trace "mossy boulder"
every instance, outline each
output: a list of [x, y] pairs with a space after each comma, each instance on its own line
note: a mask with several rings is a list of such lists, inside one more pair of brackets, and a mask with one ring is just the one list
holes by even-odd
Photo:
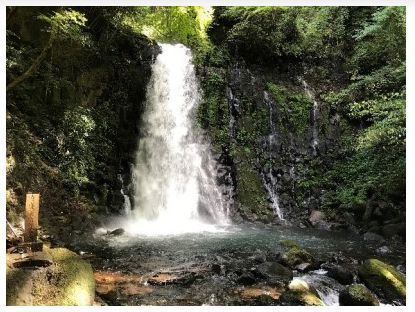
[[299, 279], [294, 279], [288, 286], [289, 290], [283, 293], [280, 298], [280, 302], [284, 305], [291, 305], [312, 306], [324, 306], [323, 302], [314, 288], [309, 285], [304, 281]]
[[354, 284], [349, 286], [340, 293], [339, 297], [339, 301], [340, 305], [345, 306], [379, 306], [379, 301], [371, 292], [366, 286], [359, 284]]
[[376, 259], [367, 259], [360, 267], [358, 271], [359, 276], [366, 286], [380, 297], [389, 300], [406, 300], [406, 280], [405, 276], [390, 265]]
[[286, 248], [301, 248], [298, 242], [297, 242], [293, 240], [282, 240], [278, 243], [280, 243], [280, 245]]
[[28, 269], [14, 268], [10, 262], [7, 268], [7, 289], [6, 298], [7, 305], [60, 305], [71, 306], [92, 305], [95, 297], [95, 281], [91, 265], [73, 252], [64, 248], [58, 248], [50, 249], [45, 247], [44, 252], [51, 256], [53, 260], [53, 264], [44, 268], [34, 268]]
[[296, 247], [292, 247], [288, 252], [283, 255], [282, 260], [285, 265], [293, 269], [298, 265], [304, 263], [309, 263], [313, 267], [316, 262], [315, 258], [309, 253], [309, 252], [302, 248]]

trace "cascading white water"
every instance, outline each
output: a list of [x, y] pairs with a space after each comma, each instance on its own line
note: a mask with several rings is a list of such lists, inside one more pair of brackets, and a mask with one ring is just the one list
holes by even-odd
[[[268, 173], [262, 173], [262, 177], [264, 185], [270, 197], [271, 202], [273, 210], [275, 215], [277, 215], [280, 220], [285, 220], [281, 209], [279, 205], [279, 200], [277, 190], [277, 181], [275, 177], [272, 172], [270, 167]], [[268, 137], [268, 141], [269, 153], [271, 159], [272, 157], [272, 148], [276, 141], [276, 127], [273, 118], [273, 110], [272, 103], [270, 99], [269, 94], [264, 90], [264, 99], [269, 109], [269, 122], [271, 133]], [[269, 181], [267, 182], [266, 176]]]
[[304, 79], [300, 78], [300, 81], [303, 85], [306, 94], [313, 102], [313, 110], [312, 115], [313, 119], [312, 130], [312, 141], [313, 155], [317, 155], [317, 148], [319, 143], [318, 136], [318, 127], [317, 129], [318, 124], [317, 123], [319, 106], [317, 100], [316, 102], [315, 96], [311, 90], [307, 83]]
[[210, 230], [216, 230], [215, 224], [225, 224], [229, 221], [222, 194], [216, 182], [216, 164], [211, 155], [208, 144], [204, 144], [201, 136], [192, 126], [192, 114], [201, 98], [189, 48], [182, 45], [161, 44], [162, 52], [158, 56], [152, 67], [152, 76], [147, 89], [147, 101], [141, 124], [141, 131], [133, 174], [134, 198], [134, 210], [126, 228], [129, 233], [154, 234], [166, 234]]

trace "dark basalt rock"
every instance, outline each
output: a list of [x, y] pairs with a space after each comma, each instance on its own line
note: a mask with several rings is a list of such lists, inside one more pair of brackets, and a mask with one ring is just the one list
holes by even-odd
[[108, 231], [107, 234], [110, 235], [115, 236], [119, 236], [125, 233], [125, 230], [121, 228], [117, 228], [119, 229], [116, 229], [112, 231]]
[[323, 269], [327, 270], [327, 275], [332, 278], [337, 280], [339, 282], [344, 285], [348, 285], [354, 282], [354, 276], [352, 272], [351, 272], [347, 269], [339, 265], [334, 264], [330, 264], [326, 263], [328, 264], [323, 264], [322, 267]]
[[267, 280], [271, 284], [286, 284], [293, 279], [293, 272], [288, 268], [276, 262], [265, 262], [256, 267], [254, 273], [258, 276]]

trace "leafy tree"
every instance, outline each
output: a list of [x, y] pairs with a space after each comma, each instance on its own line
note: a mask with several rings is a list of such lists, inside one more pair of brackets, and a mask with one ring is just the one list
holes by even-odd
[[117, 15], [121, 24], [132, 28], [138, 32], [142, 33], [155, 40], [163, 42], [179, 42], [192, 47], [206, 46], [207, 42], [206, 30], [211, 20], [211, 10], [205, 7], [197, 6], [170, 6], [166, 7], [138, 7], [133, 9], [131, 13], [124, 13]]
[[54, 42], [58, 40], [70, 40], [75, 41], [82, 45], [85, 45], [89, 43], [88, 36], [83, 32], [83, 28], [85, 25], [86, 19], [83, 14], [71, 9], [65, 9], [65, 10], [54, 12], [52, 16], [40, 15], [39, 18], [47, 23], [46, 31], [50, 33], [49, 39], [43, 48], [41, 52], [36, 58], [28, 69], [8, 84], [6, 90], [9, 91], [28, 78], [34, 73], [36, 72], [40, 65], [47, 55]]

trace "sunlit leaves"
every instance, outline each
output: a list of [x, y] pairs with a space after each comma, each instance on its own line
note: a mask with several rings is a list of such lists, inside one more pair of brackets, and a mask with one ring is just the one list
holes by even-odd
[[88, 36], [84, 30], [85, 25], [87, 21], [86, 17], [81, 13], [77, 11], [70, 9], [64, 9], [66, 10], [56, 11], [52, 15], [48, 16], [42, 14], [38, 18], [48, 23], [47, 31], [51, 33], [51, 37], [55, 40], [61, 40], [68, 39], [73, 40], [83, 45], [87, 45], [90, 41]]
[[205, 46], [208, 40], [206, 34], [206, 30], [211, 21], [212, 10], [210, 7], [194, 6], [171, 6], [167, 7], [138, 7], [133, 9], [131, 13], [123, 15], [121, 23], [155, 40], [162, 42], [175, 42], [182, 43], [189, 46], [196, 47], [201, 45]]

